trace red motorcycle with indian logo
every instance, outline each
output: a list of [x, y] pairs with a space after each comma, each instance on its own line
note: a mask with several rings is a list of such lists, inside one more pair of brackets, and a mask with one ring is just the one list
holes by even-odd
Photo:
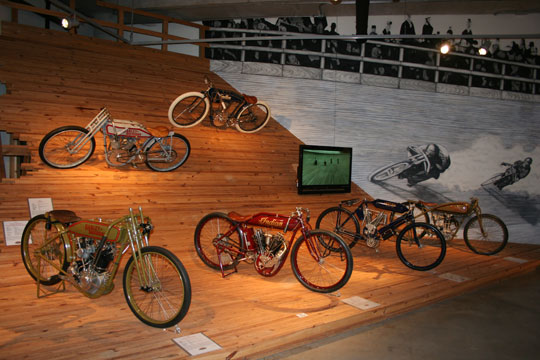
[[327, 293], [336, 291], [347, 283], [351, 275], [353, 267], [353, 259], [350, 249], [340, 236], [327, 230], [313, 229], [309, 223], [310, 214], [308, 209], [298, 208], [289, 216], [263, 212], [253, 215], [243, 216], [235, 212], [224, 213], [220, 212], [211, 213], [203, 217], [196, 227], [194, 241], [198, 256], [209, 267], [220, 271], [223, 277], [236, 272], [239, 261], [253, 263], [256, 271], [262, 276], [269, 277], [276, 275], [283, 266], [289, 252], [294, 275], [303, 286], [315, 292]]

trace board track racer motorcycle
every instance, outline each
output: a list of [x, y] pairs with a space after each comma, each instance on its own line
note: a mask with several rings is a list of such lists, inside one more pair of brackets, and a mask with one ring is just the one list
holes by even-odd
[[165, 172], [174, 170], [184, 164], [189, 157], [191, 148], [189, 142], [184, 136], [175, 133], [165, 127], [147, 128], [143, 125], [134, 121], [113, 119], [107, 109], [103, 108], [99, 113], [86, 127], [72, 126], [64, 126], [51, 131], [42, 140], [39, 147], [39, 154], [42, 161], [53, 168], [64, 169], [74, 168], [82, 164], [91, 157], [95, 149], [96, 143], [94, 137], [100, 130], [103, 134], [105, 159], [110, 166], [118, 167], [130, 164], [135, 167], [139, 163], [145, 162], [148, 167], [154, 171]]
[[21, 250], [23, 262], [30, 276], [36, 280], [38, 297], [45, 292], [44, 286], [58, 286], [45, 294], [50, 294], [64, 290], [66, 280], [88, 298], [96, 298], [111, 292], [114, 286], [114, 281], [123, 254], [131, 250], [131, 256], [125, 266], [123, 276], [123, 286], [125, 298], [134, 315], [145, 324], [158, 328], [165, 328], [176, 326], [187, 314], [191, 301], [191, 286], [189, 276], [180, 260], [171, 252], [165, 248], [149, 245], [149, 236], [153, 226], [149, 218], [144, 216], [140, 207], [137, 215], [130, 209], [129, 214], [116, 220], [83, 220], [70, 210], [55, 210], [33, 217], [27, 224], [22, 235]]

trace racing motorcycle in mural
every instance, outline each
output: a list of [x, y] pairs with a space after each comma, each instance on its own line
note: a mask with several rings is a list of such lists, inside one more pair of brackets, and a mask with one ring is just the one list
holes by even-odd
[[438, 179], [441, 173], [445, 171], [450, 165], [450, 157], [448, 151], [444, 146], [436, 144], [428, 144], [419, 146], [407, 146], [408, 158], [382, 167], [374, 171], [368, 176], [368, 180], [374, 183], [382, 182], [395, 177], [399, 179], [407, 179], [407, 186], [413, 186], [420, 182], [433, 178]]
[[525, 159], [516, 161], [512, 164], [504, 162], [501, 163], [501, 166], [506, 166], [506, 170], [504, 172], [498, 173], [492, 177], [481, 184], [482, 188], [488, 189], [493, 186], [500, 190], [507, 186], [511, 185], [524, 178], [530, 173], [532, 161], [532, 157], [526, 157]]
[[53, 168], [68, 169], [81, 165], [91, 157], [95, 149], [96, 142], [94, 137], [100, 130], [103, 134], [103, 138], [106, 162], [112, 167], [120, 167], [129, 164], [135, 166], [143, 161], [152, 170], [162, 172], [172, 171], [184, 164], [189, 157], [191, 148], [188, 140], [183, 136], [174, 132], [163, 126], [148, 128], [136, 121], [113, 119], [107, 108], [103, 108], [85, 127], [75, 126], [64, 126], [51, 131], [41, 141], [39, 147], [39, 154], [42, 161]]
[[[353, 259], [349, 247], [341, 237], [333, 232], [319, 229], [312, 229], [309, 223], [310, 213], [308, 209], [298, 207], [290, 216], [264, 212], [246, 216], [233, 212], [226, 213], [216, 212], [208, 214], [201, 219], [195, 229], [194, 242], [197, 254], [206, 266], [221, 272], [223, 278], [237, 271], [237, 266], [240, 261], [252, 263], [259, 274], [268, 277], [276, 275], [283, 266], [289, 253], [293, 272], [298, 281], [307, 288], [315, 292], [328, 293], [336, 291], [347, 283], [351, 275], [353, 267]], [[286, 239], [287, 232], [291, 236]]]
[[36, 280], [38, 298], [65, 290], [65, 280], [88, 298], [97, 298], [111, 292], [114, 287], [114, 281], [123, 254], [131, 249], [131, 256], [124, 267], [123, 284], [125, 298], [134, 315], [145, 324], [158, 328], [165, 328], [176, 326], [187, 314], [191, 301], [191, 286], [189, 276], [180, 260], [170, 251], [164, 248], [149, 245], [149, 236], [153, 228], [151, 220], [139, 209], [138, 214], [129, 208], [129, 214], [115, 220], [107, 220], [97, 219], [83, 220], [70, 210], [55, 210], [33, 217], [27, 224], [23, 232], [21, 244], [21, 252], [24, 265], [32, 278]]
[[240, 94], [234, 91], [216, 88], [211, 80], [206, 75], [204, 80], [208, 88], [201, 92], [189, 92], [182, 94], [175, 99], [171, 104], [168, 111], [168, 118], [172, 125], [182, 128], [186, 128], [194, 126], [201, 123], [208, 115], [213, 125], [219, 128], [234, 127], [239, 131], [245, 133], [253, 133], [262, 129], [268, 122], [271, 116], [270, 108], [268, 104], [259, 100], [254, 96], [249, 96], [244, 94]]

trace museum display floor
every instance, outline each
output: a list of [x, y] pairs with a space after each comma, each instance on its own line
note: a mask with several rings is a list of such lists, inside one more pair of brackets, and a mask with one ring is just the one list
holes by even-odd
[[540, 332], [540, 268], [530, 273], [502, 281], [501, 283], [489, 286], [376, 324], [364, 326], [303, 346], [262, 358], [266, 360], [292, 360], [309, 359], [313, 360], [334, 359], [347, 360], [376, 359], [383, 360], [428, 359], [538, 359], [540, 351], [540, 342], [537, 337]]

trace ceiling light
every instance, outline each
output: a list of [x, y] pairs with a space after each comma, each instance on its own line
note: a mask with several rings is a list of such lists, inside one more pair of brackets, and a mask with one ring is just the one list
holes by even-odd
[[443, 43], [440, 48], [441, 49], [439, 49], [442, 54], [448, 54], [451, 49], [451, 45], [448, 43]]
[[71, 16], [64, 18], [61, 21], [61, 25], [64, 29], [68, 29], [68, 30], [74, 27], [78, 27], [79, 26], [79, 22], [75, 15], [71, 15]]

